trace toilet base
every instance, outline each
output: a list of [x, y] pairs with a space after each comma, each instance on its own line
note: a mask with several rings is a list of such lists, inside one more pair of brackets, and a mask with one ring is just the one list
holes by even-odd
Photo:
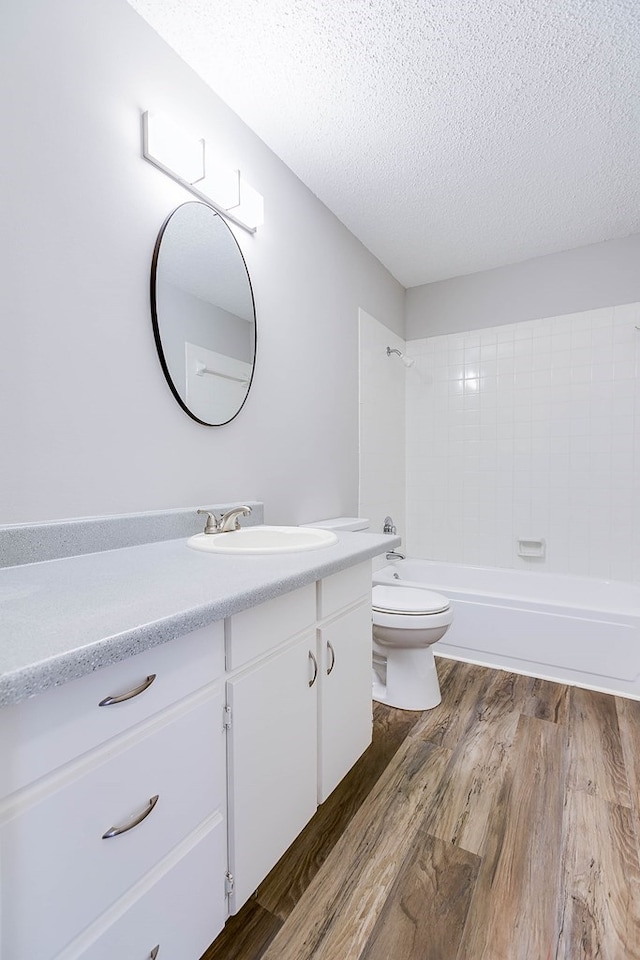
[[434, 657], [431, 648], [411, 649], [404, 648], [401, 652], [401, 656], [395, 659], [393, 649], [386, 655], [386, 662], [376, 653], [373, 671], [372, 696], [374, 700], [401, 709], [419, 711], [431, 709], [441, 703], [441, 695]]

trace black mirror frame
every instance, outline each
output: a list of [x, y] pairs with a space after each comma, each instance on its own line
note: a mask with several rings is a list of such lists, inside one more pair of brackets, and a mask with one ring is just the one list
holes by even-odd
[[[187, 201], [171, 211], [161, 226], [153, 251], [150, 279], [150, 297], [151, 313], [154, 337], [160, 363], [166, 380], [177, 403], [189, 417], [201, 425], [209, 427], [223, 426], [231, 422], [237, 417], [244, 406], [249, 395], [253, 381], [255, 369], [257, 350], [257, 323], [254, 294], [250, 276], [244, 256], [236, 238], [223, 216], [216, 209], [201, 201]], [[172, 218], [179, 209], [192, 203], [196, 203], [211, 210], [214, 215], [218, 216], [228, 231], [239, 253], [246, 276], [251, 299], [254, 323], [254, 338], [253, 361], [251, 374], [244, 399], [234, 414], [226, 420], [219, 423], [210, 423], [199, 418], [191, 411], [179, 393], [171, 376], [163, 349], [159, 326], [157, 306], [156, 286], [158, 262], [162, 241], [166, 230]]]

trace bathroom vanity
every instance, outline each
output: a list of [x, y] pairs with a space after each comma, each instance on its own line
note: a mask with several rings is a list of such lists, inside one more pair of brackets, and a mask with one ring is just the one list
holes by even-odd
[[[0, 570], [0, 589], [3, 636], [11, 637], [0, 677], [0, 842], [2, 881], [0, 953], [5, 960], [110, 960], [114, 957], [174, 957], [197, 960], [233, 913], [239, 909], [370, 742], [371, 732], [371, 558], [393, 544], [388, 536], [342, 533], [336, 546], [295, 556], [234, 558], [196, 554], [179, 539]], [[140, 593], [146, 591], [147, 620], [141, 621]], [[39, 660], [29, 649], [39, 644]]]

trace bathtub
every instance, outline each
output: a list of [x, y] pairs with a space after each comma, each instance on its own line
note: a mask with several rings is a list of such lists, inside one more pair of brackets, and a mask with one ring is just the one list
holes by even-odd
[[433, 647], [435, 654], [640, 699], [640, 584], [506, 569], [476, 567], [409, 558], [391, 562], [374, 574], [374, 583], [429, 588], [444, 594], [453, 602], [454, 621], [444, 638]]

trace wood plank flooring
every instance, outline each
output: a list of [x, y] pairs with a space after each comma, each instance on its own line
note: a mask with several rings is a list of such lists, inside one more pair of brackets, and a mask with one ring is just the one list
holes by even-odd
[[443, 703], [429, 712], [403, 712], [375, 704], [373, 743], [236, 917], [232, 918], [201, 960], [640, 960], [640, 703], [455, 661], [438, 659]]

